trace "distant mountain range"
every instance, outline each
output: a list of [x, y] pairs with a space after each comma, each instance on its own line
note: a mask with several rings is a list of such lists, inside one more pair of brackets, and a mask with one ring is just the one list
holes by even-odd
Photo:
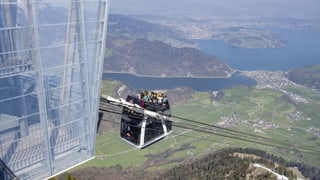
[[[108, 35], [104, 68], [104, 72], [114, 72], [129, 73], [146, 76], [175, 77], [229, 77], [233, 71], [231, 67], [221, 61], [217, 58], [206, 54], [195, 48], [190, 47], [192, 44], [181, 36], [176, 31], [157, 25], [127, 17], [120, 15], [110, 15], [108, 30]], [[174, 44], [180, 43], [180, 45], [184, 43], [189, 45], [189, 47], [175, 47], [167, 43], [170, 42]]]
[[122, 38], [127, 38], [132, 40], [135, 39], [139, 39], [158, 40], [175, 47], [195, 47], [194, 43], [187, 39], [182, 35], [183, 33], [175, 29], [160, 25], [151, 23], [143, 20], [139, 20], [128, 16], [120, 15], [110, 14], [108, 20], [108, 35], [113, 37]]
[[293, 70], [288, 73], [288, 79], [298, 84], [299, 84], [316, 89], [320, 90], [320, 64], [318, 65], [312, 65], [297, 69]]

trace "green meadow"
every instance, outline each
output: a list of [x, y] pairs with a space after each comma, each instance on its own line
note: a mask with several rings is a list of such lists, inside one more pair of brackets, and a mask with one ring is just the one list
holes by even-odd
[[[319, 130], [320, 126], [320, 113], [319, 109], [320, 99], [320, 93], [316, 91], [294, 87], [289, 87], [286, 90], [294, 93], [307, 99], [307, 103], [300, 102], [296, 103], [287, 98], [283, 92], [272, 90], [259, 90], [242, 86], [239, 86], [223, 90], [224, 96], [218, 101], [212, 100], [212, 92], [197, 92], [192, 95], [187, 102], [177, 105], [171, 107], [173, 116], [181, 117], [204, 123], [215, 125], [219, 125], [232, 130], [244, 132], [236, 136], [246, 139], [244, 141], [233, 138], [224, 137], [223, 135], [232, 135], [232, 132], [201, 125], [179, 119], [175, 119], [177, 125], [185, 123], [201, 129], [215, 133], [218, 133], [222, 135], [211, 134], [177, 127], [173, 127], [173, 131], [169, 136], [150, 146], [144, 149], [137, 149], [120, 139], [119, 134], [119, 124], [114, 123], [111, 129], [102, 133], [97, 136], [95, 158], [76, 169], [91, 166], [103, 167], [120, 166], [126, 168], [134, 167], [152, 171], [164, 169], [172, 167], [177, 164], [186, 162], [217, 150], [228, 147], [237, 147], [262, 149], [276, 156], [280, 156], [286, 159], [320, 167], [320, 156], [309, 154], [315, 151], [320, 152], [320, 142], [319, 133], [310, 129], [315, 128]], [[102, 88], [102, 94], [112, 95], [115, 90], [109, 87], [116, 87], [115, 82], [104, 81]], [[262, 136], [270, 139], [267, 146], [262, 143], [268, 140], [261, 138], [259, 139], [255, 136]], [[244, 136], [245, 133], [250, 133], [250, 136]], [[252, 140], [257, 142], [248, 142]]]

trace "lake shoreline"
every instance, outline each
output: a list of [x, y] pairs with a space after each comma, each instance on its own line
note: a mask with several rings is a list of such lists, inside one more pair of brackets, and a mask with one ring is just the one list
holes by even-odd
[[159, 89], [173, 89], [177, 87], [187, 87], [192, 89], [196, 91], [215, 91], [231, 87], [235, 85], [255, 86], [257, 82], [253, 79], [249, 77], [242, 75], [242, 72], [236, 70], [229, 78], [223, 77], [224, 78], [203, 77], [199, 78], [191, 77], [160, 77], [138, 76], [132, 74], [126, 73], [103, 73], [103, 79], [105, 80], [110, 79], [119, 81], [124, 83], [135, 89], [148, 89], [152, 90]]
[[226, 76], [217, 76], [213, 77], [207, 76], [155, 76], [147, 75], [143, 75], [127, 72], [111, 71], [103, 71], [103, 74], [125, 74], [132, 75], [137, 77], [154, 78], [186, 78], [203, 79], [211, 79], [226, 78], [224, 79], [230, 78], [236, 73], [242, 73], [240, 72], [242, 71], [233, 69], [233, 71]]

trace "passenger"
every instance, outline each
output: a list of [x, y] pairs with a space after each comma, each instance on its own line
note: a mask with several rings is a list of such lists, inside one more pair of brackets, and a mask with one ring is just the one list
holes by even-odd
[[163, 94], [162, 93], [158, 93], [157, 96], [157, 100], [158, 104], [162, 104], [163, 100]]
[[164, 95], [163, 100], [163, 102], [167, 104], [168, 103], [168, 99], [166, 95]]
[[158, 93], [154, 93], [154, 102], [157, 103], [158, 97]]
[[146, 90], [142, 92], [142, 98], [144, 101], [148, 101], [148, 92]]
[[157, 94], [157, 100], [160, 96], [161, 98], [163, 94], [159, 92]]
[[143, 101], [140, 102], [140, 107], [144, 107], [145, 106], [145, 102]]
[[148, 98], [149, 102], [153, 102], [152, 101], [153, 93], [152, 95], [153, 92], [148, 91]]

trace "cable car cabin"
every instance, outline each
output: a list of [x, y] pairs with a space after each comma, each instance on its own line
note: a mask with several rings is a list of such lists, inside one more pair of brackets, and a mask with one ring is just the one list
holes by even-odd
[[[120, 135], [122, 139], [133, 145], [138, 148], [143, 148], [163, 138], [172, 132], [172, 121], [164, 119], [158, 119], [147, 115], [140, 112], [136, 112], [124, 106], [121, 119], [121, 130]], [[168, 116], [171, 116], [170, 106], [167, 97], [164, 95], [165, 94], [145, 91], [141, 93], [140, 97], [132, 96], [128, 95], [126, 101], [133, 104], [136, 104], [145, 109], [151, 111]]]

